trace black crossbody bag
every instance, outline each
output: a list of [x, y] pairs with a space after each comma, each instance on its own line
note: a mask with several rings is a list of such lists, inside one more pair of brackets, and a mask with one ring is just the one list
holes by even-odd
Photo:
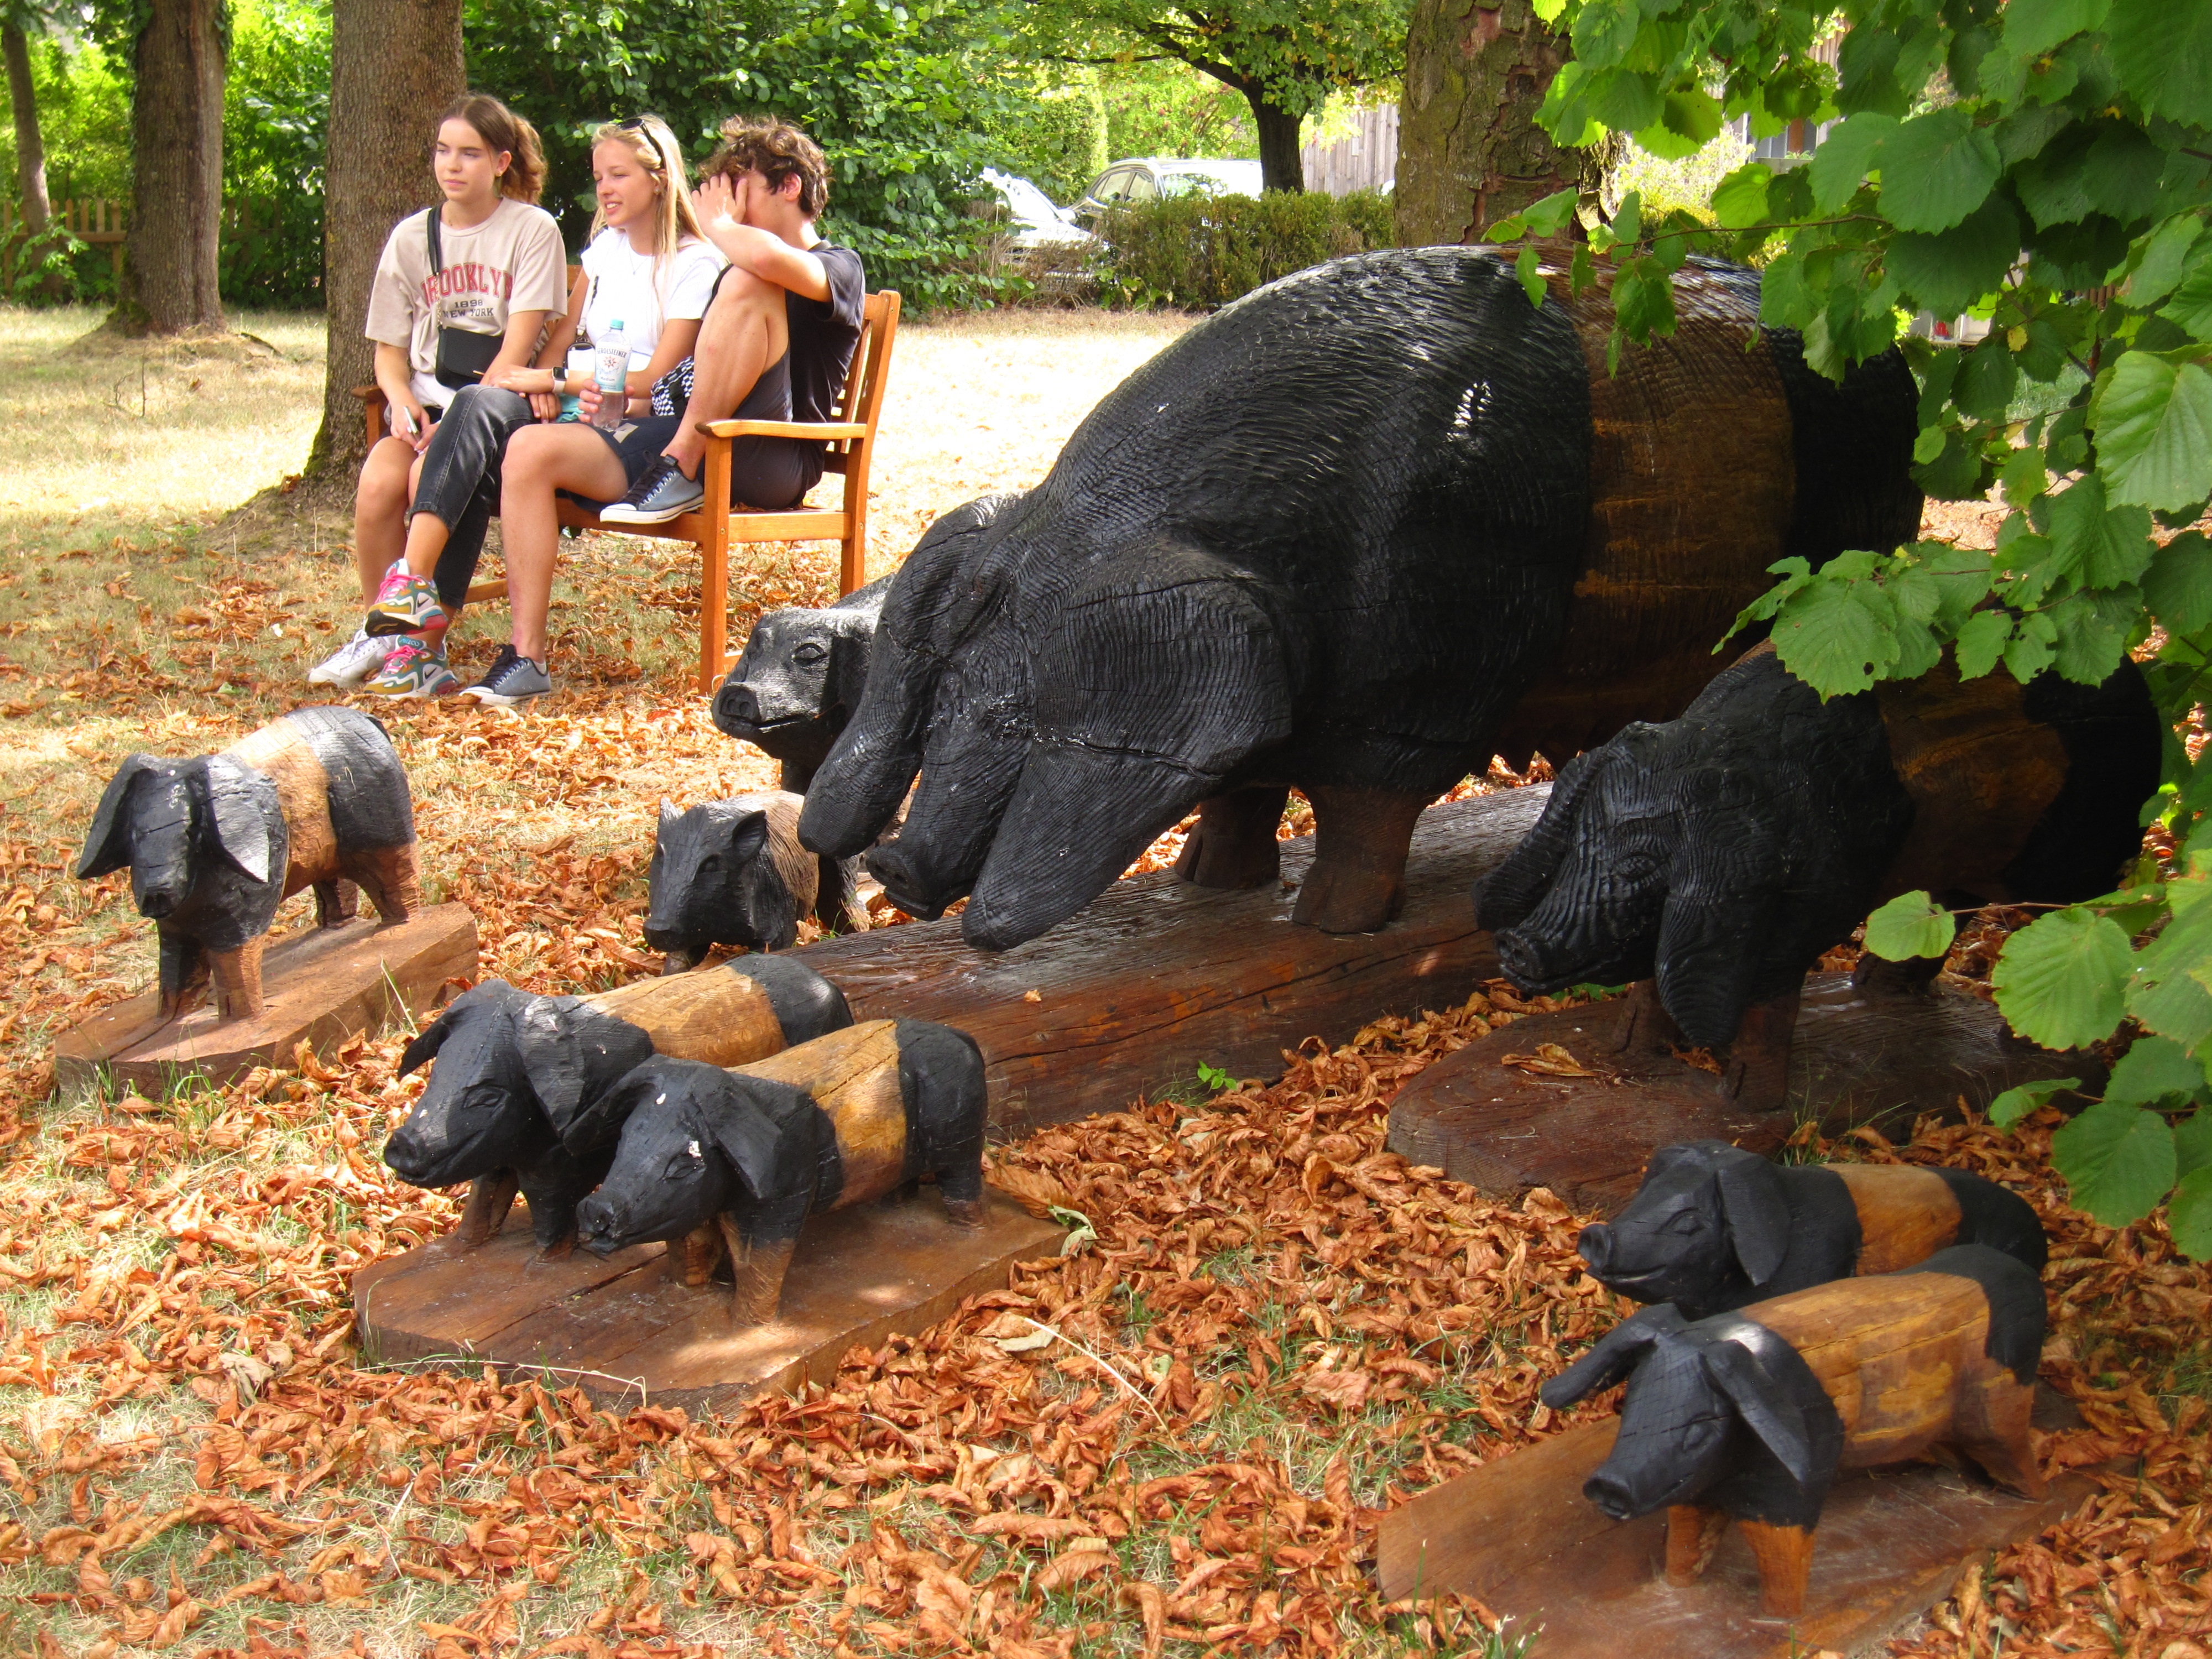
[[[440, 325], [437, 330], [434, 379], [453, 388], [477, 384], [496, 359], [503, 343], [503, 336]], [[434, 206], [428, 216], [427, 233], [429, 263], [434, 278], [443, 272], [441, 231], [441, 208]]]

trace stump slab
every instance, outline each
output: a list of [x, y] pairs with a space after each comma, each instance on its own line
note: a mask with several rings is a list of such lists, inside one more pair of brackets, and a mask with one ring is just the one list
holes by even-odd
[[[1454, 1592], [1474, 1595], [1511, 1623], [1509, 1635], [1542, 1631], [1534, 1650], [1550, 1659], [1791, 1659], [1826, 1648], [1850, 1656], [1868, 1652], [1950, 1592], [1963, 1566], [2053, 1525], [2097, 1489], [2087, 1475], [2074, 1472], [2051, 1482], [2045, 1498], [2032, 1501], [1948, 1468], [1922, 1464], [1844, 1473], [1832, 1488], [1817, 1528], [1804, 1613], [1794, 1621], [1760, 1613], [1757, 1571], [1740, 1531], [1730, 1524], [1702, 1579], [1689, 1587], [1672, 1587], [1664, 1577], [1664, 1512], [1623, 1523], [1610, 1521], [1581, 1494], [1582, 1483], [1611, 1450], [1619, 1419], [1582, 1425], [1429, 1490], [1381, 1519], [1376, 1566], [1383, 1593], [1392, 1600]], [[2040, 1390], [2036, 1420], [2045, 1426], [2067, 1420], [2067, 1402]]]
[[951, 1227], [933, 1188], [903, 1202], [857, 1206], [809, 1220], [785, 1282], [780, 1319], [742, 1332], [730, 1330], [726, 1283], [691, 1290], [664, 1273], [665, 1245], [637, 1245], [601, 1259], [580, 1250], [558, 1261], [537, 1261], [525, 1206], [519, 1203], [500, 1235], [476, 1250], [463, 1250], [452, 1236], [363, 1267], [354, 1279], [355, 1314], [365, 1358], [372, 1363], [442, 1358], [511, 1372], [544, 1369], [607, 1403], [649, 1401], [701, 1412], [727, 1410], [758, 1393], [830, 1381], [842, 1356], [856, 1344], [875, 1347], [892, 1334], [915, 1334], [955, 1310], [965, 1297], [1006, 1286], [1015, 1262], [1054, 1255], [1066, 1229], [1032, 1218], [1000, 1192], [986, 1188], [985, 1225], [979, 1233]]
[[1290, 920], [1314, 849], [1310, 836], [1281, 842], [1281, 879], [1255, 890], [1195, 888], [1165, 871], [1126, 878], [1042, 937], [999, 954], [975, 951], [961, 939], [957, 916], [827, 940], [793, 952], [843, 990], [857, 1018], [909, 1018], [952, 1024], [977, 1040], [987, 1062], [993, 1133], [1000, 1137], [1127, 1108], [1140, 1096], [1190, 1082], [1201, 1061], [1243, 1077], [1279, 1075], [1284, 1052], [1311, 1036], [1340, 1043], [1379, 1016], [1453, 1006], [1499, 971], [1488, 933], [1475, 927], [1472, 885], [1511, 851], [1540, 814], [1550, 787], [1539, 786], [1431, 806], [1413, 832], [1401, 916], [1380, 933], [1332, 936]]
[[[1780, 1110], [1747, 1110], [1722, 1093], [1718, 1078], [1672, 1055], [1629, 1057], [1613, 1052], [1626, 999], [1525, 1017], [1437, 1061], [1405, 1085], [1390, 1108], [1389, 1146], [1413, 1164], [1434, 1166], [1496, 1198], [1547, 1186], [1578, 1210], [1609, 1214], [1634, 1194], [1654, 1149], [1681, 1140], [1714, 1138], [1772, 1156], [1802, 1121], [1814, 1118], [1831, 1136], [1863, 1126], [1907, 1129], [1921, 1112], [1954, 1110], [1960, 1100], [1982, 1109], [2003, 1090], [2035, 1079], [2076, 1075], [2095, 1088], [2090, 1056], [2048, 1052], [2012, 1036], [1994, 1006], [1966, 992], [1940, 987], [1926, 994], [1861, 996], [1844, 974], [1808, 977], [1793, 1042], [1789, 1099]], [[1563, 1048], [1591, 1076], [1575, 1077], [1505, 1064], [1508, 1056], [1533, 1057], [1547, 1043]]]
[[102, 1073], [156, 1096], [183, 1077], [198, 1074], [221, 1086], [259, 1065], [289, 1066], [301, 1042], [320, 1052], [402, 1015], [428, 1010], [449, 979], [473, 980], [477, 966], [477, 933], [473, 916], [464, 904], [447, 903], [421, 910], [404, 922], [385, 927], [363, 915], [335, 928], [308, 928], [270, 941], [263, 962], [264, 1010], [259, 1017], [220, 1021], [210, 1000], [173, 1021], [161, 1020], [154, 989], [105, 1010], [58, 1037], [53, 1052], [57, 1083], [66, 1097], [80, 1097], [96, 1089]]

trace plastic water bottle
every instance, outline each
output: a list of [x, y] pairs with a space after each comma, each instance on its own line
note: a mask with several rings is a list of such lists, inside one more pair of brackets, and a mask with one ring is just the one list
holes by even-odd
[[595, 342], [597, 354], [595, 383], [600, 393], [600, 402], [592, 423], [604, 429], [613, 432], [623, 423], [626, 416], [626, 389], [629, 357], [623, 322], [617, 319]]

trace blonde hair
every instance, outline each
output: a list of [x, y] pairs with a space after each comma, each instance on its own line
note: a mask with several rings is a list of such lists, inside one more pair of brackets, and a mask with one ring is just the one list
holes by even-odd
[[535, 127], [495, 97], [483, 93], [469, 93], [448, 106], [440, 121], [459, 119], [469, 125], [492, 151], [509, 155], [508, 165], [499, 176], [500, 191], [506, 198], [534, 205], [539, 200], [547, 168], [539, 137]]
[[[602, 125], [592, 136], [592, 150], [610, 143], [625, 147], [653, 179], [659, 193], [655, 206], [654, 285], [657, 301], [665, 304], [665, 279], [668, 261], [685, 240], [702, 240], [704, 235], [693, 208], [681, 149], [672, 131], [659, 117], [649, 116]], [[590, 229], [592, 239], [606, 228], [604, 210], [597, 210]]]

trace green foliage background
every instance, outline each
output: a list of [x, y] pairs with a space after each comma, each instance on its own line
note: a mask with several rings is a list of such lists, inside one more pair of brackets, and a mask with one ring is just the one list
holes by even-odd
[[[2212, 8], [2195, 0], [1869, 0], [1783, 8], [1742, 0], [1536, 0], [1538, 15], [1571, 31], [1576, 59], [1555, 78], [1541, 120], [1564, 143], [1627, 131], [1653, 154], [1689, 154], [1740, 114], [1762, 136], [1793, 118], [1838, 121], [1807, 166], [1742, 165], [1712, 193], [1713, 228], [1683, 212], [1647, 215], [1633, 193], [1606, 224], [1589, 204], [1557, 196], [1491, 230], [1502, 241], [1557, 235], [1579, 214], [1591, 232], [1571, 261], [1578, 288], [1610, 266], [1617, 351], [1674, 328], [1672, 275], [1694, 251], [1764, 263], [1762, 321], [1802, 331], [1808, 361], [1829, 374], [1896, 343], [1912, 312], [1987, 316], [1990, 335], [1970, 351], [1902, 341], [1922, 386], [1916, 476], [1933, 497], [1967, 500], [1997, 488], [2009, 509], [1991, 555], [1935, 543], [1847, 552], [1816, 571], [1790, 559], [1744, 621], [1769, 621], [1784, 663], [1826, 696], [1926, 673], [1948, 652], [1961, 674], [2103, 680], [2132, 652], [2171, 721], [2201, 720], [2212, 643], [2212, 543], [2193, 528], [2212, 492]], [[2172, 854], [2145, 860], [2105, 898], [2050, 913], [2010, 938], [1992, 978], [1999, 1006], [2019, 1033], [2055, 1048], [2133, 1038], [2100, 1099], [2055, 1138], [2053, 1157], [2084, 1208], [2112, 1225], [2139, 1218], [2167, 1199], [2175, 1240], [2195, 1257], [2212, 1253], [2212, 768], [2174, 732], [2167, 740], [2163, 782], [2142, 811]], [[1923, 893], [1904, 896], [1874, 917], [1868, 942], [1889, 954], [1936, 954], [1953, 926]], [[1995, 1115], [2014, 1120], [2055, 1092], [2044, 1087], [2002, 1097]], [[1838, 70], [1813, 48], [1841, 29]], [[1534, 240], [1518, 256], [1536, 296]]]
[[1279, 276], [1331, 259], [1394, 245], [1394, 219], [1389, 198], [1369, 191], [1336, 198], [1319, 192], [1174, 197], [1115, 210], [1103, 225], [1114, 283], [1131, 300], [1200, 308], [1221, 306]]

